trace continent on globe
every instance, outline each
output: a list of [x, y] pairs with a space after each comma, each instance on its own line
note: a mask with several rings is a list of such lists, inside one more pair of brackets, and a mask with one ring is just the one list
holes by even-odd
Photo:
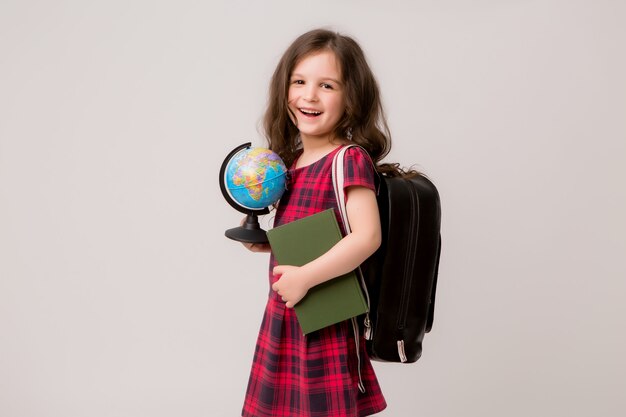
[[[275, 153], [271, 153], [262, 148], [253, 148], [248, 152], [243, 154], [241, 159], [236, 163], [237, 169], [233, 175], [233, 184], [237, 186], [243, 186], [248, 190], [250, 197], [257, 201], [262, 199], [264, 192], [263, 184], [266, 178], [267, 168], [270, 168], [275, 171], [279, 171], [278, 166], [282, 164], [282, 160]], [[269, 188], [265, 188], [266, 198], [269, 193]]]
[[238, 204], [247, 209], [262, 209], [270, 206], [278, 200], [284, 191], [286, 168], [281, 158], [271, 150], [263, 148], [244, 148], [231, 157], [227, 164], [224, 178], [229, 195]]

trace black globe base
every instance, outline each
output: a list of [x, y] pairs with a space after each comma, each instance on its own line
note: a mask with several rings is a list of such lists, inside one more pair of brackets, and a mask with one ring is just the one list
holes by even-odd
[[247, 243], [268, 243], [267, 235], [265, 230], [261, 229], [258, 220], [258, 216], [255, 214], [247, 214], [246, 220], [242, 226], [226, 230], [225, 236], [236, 241]]

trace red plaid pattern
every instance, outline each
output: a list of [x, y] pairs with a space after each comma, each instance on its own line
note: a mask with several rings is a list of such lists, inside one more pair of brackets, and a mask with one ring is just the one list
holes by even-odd
[[[386, 404], [365, 348], [365, 343], [362, 336], [360, 346], [362, 378], [366, 392], [362, 394], [358, 388], [358, 367], [355, 341], [350, 321], [345, 321], [312, 333], [305, 337], [302, 333], [293, 309], [287, 309], [278, 295], [271, 290], [258, 338], [242, 413], [243, 417], [359, 417], [374, 414], [383, 410]], [[331, 177], [332, 159], [338, 148], [311, 165], [297, 169], [291, 169], [288, 189], [281, 199], [275, 218], [276, 226], [313, 214], [332, 207], [339, 223], [343, 227], [337, 208]], [[375, 190], [374, 171], [367, 155], [359, 148], [351, 148], [345, 154], [345, 186], [360, 185]], [[270, 287], [274, 280], [271, 272], [276, 263], [271, 255], [269, 273]]]

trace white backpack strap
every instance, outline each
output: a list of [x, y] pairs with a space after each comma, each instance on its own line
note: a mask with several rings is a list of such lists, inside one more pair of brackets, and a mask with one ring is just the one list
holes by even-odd
[[[351, 229], [348, 218], [346, 204], [346, 195], [344, 189], [344, 166], [345, 154], [348, 149], [352, 147], [361, 147], [355, 144], [351, 144], [343, 147], [334, 155], [331, 171], [333, 186], [337, 202], [338, 209], [343, 222], [346, 233], [346, 235], [351, 233]], [[361, 269], [357, 267], [356, 272], [360, 279], [361, 283], [366, 299], [367, 307], [368, 311], [365, 318], [365, 338], [370, 341], [372, 337], [372, 330], [369, 317], [370, 301], [369, 295]]]
[[346, 207], [346, 201], [344, 189], [344, 168], [345, 154], [348, 149], [358, 145], [348, 145], [343, 147], [334, 156], [332, 167], [332, 173], [333, 185], [339, 211], [347, 234], [351, 233], [351, 229], [349, 224]]
[[[351, 233], [351, 228], [348, 219], [346, 204], [346, 197], [344, 189], [344, 166], [345, 154], [348, 149], [352, 147], [358, 147], [358, 145], [346, 145], [334, 155], [331, 171], [333, 186], [337, 202], [338, 209], [344, 225], [346, 235]], [[365, 394], [365, 388], [362, 379], [361, 372], [360, 343], [359, 330], [355, 316], [351, 320], [354, 335], [357, 358], [359, 379], [358, 387], [361, 392]], [[365, 338], [370, 340], [372, 335], [371, 328], [371, 324], [369, 319], [370, 299], [360, 267], [357, 267], [356, 271], [361, 281], [361, 286], [365, 294], [367, 305], [367, 310], [365, 318]]]

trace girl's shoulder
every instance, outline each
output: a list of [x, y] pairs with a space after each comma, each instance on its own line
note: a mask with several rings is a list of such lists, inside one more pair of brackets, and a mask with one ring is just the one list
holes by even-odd
[[358, 145], [356, 146], [350, 146], [345, 152], [345, 164], [368, 165], [374, 169], [374, 165], [372, 160], [367, 150], [362, 147]]
[[359, 146], [352, 146], [345, 151], [344, 162], [344, 175], [345, 179], [344, 183], [344, 187], [352, 185], [361, 185], [374, 190], [376, 189], [376, 172], [375, 167], [369, 155], [365, 149]]

